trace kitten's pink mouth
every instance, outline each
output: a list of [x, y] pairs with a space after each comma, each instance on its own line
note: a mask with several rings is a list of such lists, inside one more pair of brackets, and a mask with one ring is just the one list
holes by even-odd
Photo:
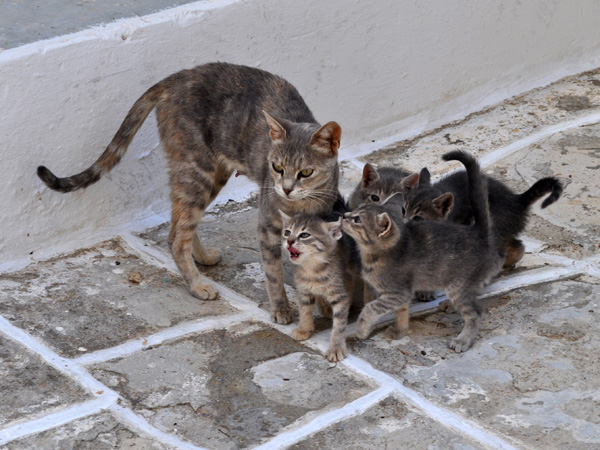
[[297, 249], [292, 246], [291, 245], [288, 249], [289, 253], [290, 253], [290, 257], [292, 260], [296, 260], [301, 254]]

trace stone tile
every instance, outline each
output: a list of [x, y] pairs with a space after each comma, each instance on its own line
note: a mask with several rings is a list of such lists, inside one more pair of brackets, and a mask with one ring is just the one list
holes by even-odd
[[406, 385], [425, 395], [429, 399], [466, 416], [501, 434], [515, 438], [534, 448], [579, 449], [600, 448], [600, 419], [597, 406], [600, 396], [597, 380], [600, 376], [600, 358], [596, 350], [600, 344], [599, 296], [600, 286], [577, 281], [567, 281], [546, 284], [514, 291], [507, 295], [484, 301], [487, 311], [482, 324], [482, 330], [473, 347], [463, 354], [456, 354], [446, 347], [447, 341], [459, 331], [462, 323], [456, 314], [438, 313], [423, 319], [411, 320], [412, 334], [396, 341], [386, 341], [380, 332], [373, 339], [351, 344], [351, 351], [398, 378]]
[[565, 189], [561, 198], [554, 204], [543, 210], [539, 207], [539, 201], [532, 209], [533, 213], [526, 234], [544, 243], [543, 251], [547, 251], [562, 254], [571, 258], [582, 258], [597, 254], [600, 250], [600, 184], [594, 181], [600, 172], [600, 123], [560, 133], [516, 153], [496, 164], [493, 174], [520, 192], [524, 191], [537, 180], [545, 176], [557, 176], [561, 181]]
[[363, 414], [333, 425], [290, 447], [291, 450], [311, 450], [315, 449], [330, 450], [346, 449], [361, 450], [382, 449], [447, 450], [472, 450], [485, 448], [447, 429], [440, 424], [424, 416], [418, 412], [406, 406], [400, 401], [393, 397], [389, 397]]
[[119, 359], [96, 365], [90, 368], [92, 374], [102, 382], [118, 392], [130, 403], [132, 408], [156, 427], [198, 445], [215, 449], [248, 447], [274, 436], [283, 428], [306, 416], [312, 417], [318, 412], [340, 407], [370, 392], [373, 388], [362, 380], [351, 377], [338, 368], [330, 366], [324, 357], [313, 352], [280, 332], [260, 324], [244, 323], [227, 329], [202, 334], [171, 342]]
[[103, 412], [102, 413], [83, 418], [54, 429], [11, 442], [0, 448], [8, 450], [53, 449], [69, 450], [73, 449], [82, 450], [133, 449], [138, 450], [161, 450], [174, 449], [175, 447], [168, 446], [156, 441], [154, 437], [142, 435], [122, 424], [109, 413]]
[[91, 395], [87, 394], [75, 381], [63, 375], [57, 370], [43, 361], [40, 357], [30, 352], [18, 344], [0, 335], [0, 426], [4, 427], [12, 422], [30, 419], [51, 413], [58, 409], [91, 399]]
[[[189, 294], [180, 277], [145, 262], [124, 248], [120, 241], [116, 239], [102, 243], [93, 248], [80, 250], [72, 254], [41, 262], [14, 273], [4, 274], [0, 277], [0, 313], [12, 323], [44, 341], [57, 352], [68, 357], [74, 357], [84, 352], [107, 348], [137, 337], [142, 337], [178, 323], [202, 317], [235, 313], [236, 310], [223, 301], [205, 302], [196, 299]], [[140, 283], [128, 281], [132, 276]]]

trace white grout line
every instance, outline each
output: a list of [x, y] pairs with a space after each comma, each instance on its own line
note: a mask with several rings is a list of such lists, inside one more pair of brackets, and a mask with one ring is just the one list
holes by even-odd
[[202, 447], [196, 446], [188, 442], [182, 440], [172, 434], [164, 432], [150, 424], [144, 419], [129, 409], [116, 404], [112, 404], [109, 409], [125, 423], [138, 431], [140, 431], [155, 438], [161, 442], [179, 449], [188, 450], [208, 450]]
[[96, 351], [77, 357], [73, 361], [82, 365], [89, 365], [107, 361], [112, 359], [121, 358], [129, 355], [163, 343], [168, 340], [182, 337], [191, 334], [199, 333], [212, 330], [221, 329], [253, 318], [253, 315], [246, 313], [208, 318], [201, 318], [194, 321], [181, 323], [148, 336], [135, 339], [113, 347]]
[[0, 445], [3, 445], [11, 441], [59, 427], [72, 421], [86, 417], [99, 412], [110, 407], [114, 402], [114, 398], [108, 397], [100, 398], [80, 404], [72, 406], [58, 412], [49, 414], [41, 418], [22, 423], [0, 430]]
[[518, 151], [534, 143], [549, 137], [555, 134], [577, 127], [594, 124], [600, 122], [600, 113], [596, 112], [568, 121], [545, 127], [539, 131], [508, 145], [499, 148], [480, 158], [479, 159], [481, 166], [485, 168]]
[[381, 387], [345, 405], [341, 408], [324, 413], [311, 420], [308, 424], [293, 430], [282, 432], [267, 442], [258, 446], [252, 448], [255, 450], [267, 450], [284, 449], [296, 443], [309, 436], [325, 429], [331, 425], [355, 416], [362, 414], [370, 408], [386, 398], [389, 397], [393, 390], [388, 387]]

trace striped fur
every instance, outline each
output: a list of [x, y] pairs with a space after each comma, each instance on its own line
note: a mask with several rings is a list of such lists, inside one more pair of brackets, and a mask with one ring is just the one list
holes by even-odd
[[284, 289], [280, 242], [281, 222], [278, 209], [293, 215], [297, 213], [329, 214], [338, 197], [338, 177], [337, 153], [342, 131], [337, 123], [330, 122], [320, 126], [296, 89], [280, 77], [258, 69], [223, 63], [212, 63], [173, 74], [152, 87], [135, 102], [110, 144], [92, 166], [77, 175], [60, 179], [44, 166], [38, 167], [38, 175], [50, 188], [64, 193], [87, 187], [97, 181], [120, 161], [136, 133], [152, 109], [155, 107], [160, 138], [168, 160], [172, 204], [171, 227], [168, 240], [174, 259], [192, 294], [202, 299], [214, 299], [217, 295], [214, 285], [201, 281], [195, 262], [211, 266], [220, 260], [219, 250], [203, 247], [196, 233], [196, 228], [204, 212], [235, 170], [243, 174], [260, 186], [259, 236], [273, 320], [279, 323], [290, 323], [292, 316]]

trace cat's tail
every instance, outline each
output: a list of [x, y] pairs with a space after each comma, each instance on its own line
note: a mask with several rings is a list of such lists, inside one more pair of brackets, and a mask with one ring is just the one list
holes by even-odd
[[489, 206], [488, 197], [487, 179], [483, 173], [476, 158], [471, 154], [465, 151], [459, 150], [446, 153], [441, 157], [446, 161], [450, 161], [454, 160], [459, 161], [464, 165], [466, 170], [468, 183], [468, 195], [469, 201], [474, 217], [476, 225], [487, 236], [491, 235], [491, 227], [492, 223]]
[[546, 197], [542, 203], [541, 208], [544, 208], [557, 201], [562, 193], [563, 189], [562, 185], [558, 179], [554, 177], [546, 177], [539, 180], [535, 183], [526, 191], [518, 196], [518, 201], [523, 207], [527, 208], [540, 198], [549, 193], [548, 197]]
[[62, 178], [57, 177], [45, 166], [37, 167], [37, 173], [41, 180], [51, 189], [61, 192], [69, 192], [87, 187], [97, 181], [119, 163], [138, 130], [157, 103], [163, 90], [162, 82], [152, 87], [136, 101], [128, 113], [117, 132], [108, 146], [98, 159], [87, 169], [73, 176]]

